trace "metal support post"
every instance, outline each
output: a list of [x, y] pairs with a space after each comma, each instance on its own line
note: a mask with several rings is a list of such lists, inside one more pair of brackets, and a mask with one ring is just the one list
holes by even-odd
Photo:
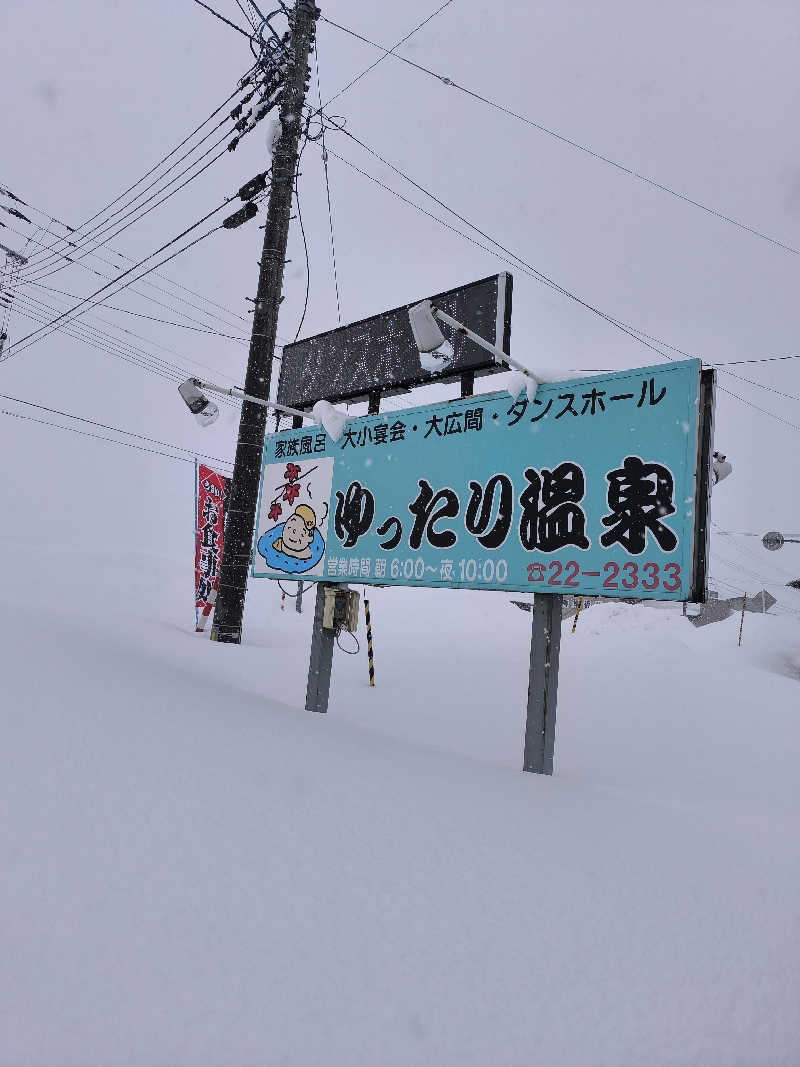
[[325, 600], [325, 590], [330, 587], [329, 583], [317, 582], [315, 608], [312, 635], [305, 710], [323, 713], [327, 713], [331, 677], [334, 642], [334, 631], [324, 630], [322, 626]]
[[563, 599], [561, 595], [545, 595], [537, 593], [534, 598], [526, 727], [523, 770], [538, 773], [553, 774], [553, 767], [560, 641]]

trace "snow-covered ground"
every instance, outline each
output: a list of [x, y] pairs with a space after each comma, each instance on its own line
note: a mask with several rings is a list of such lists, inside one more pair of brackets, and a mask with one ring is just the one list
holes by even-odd
[[[366, 656], [336, 655], [329, 715], [303, 711], [312, 597], [300, 617], [269, 582], [252, 582], [244, 647], [218, 646], [193, 633], [190, 545], [173, 528], [96, 548], [81, 536], [77, 504], [62, 526], [7, 530], [0, 630], [3, 693], [0, 757], [0, 1063], [3, 1067], [357, 1065], [498, 1065], [790, 1067], [800, 1062], [800, 839], [797, 814], [800, 746], [800, 621], [791, 614], [747, 615], [740, 649], [737, 618], [696, 631], [675, 609], [604, 604], [583, 612], [574, 636], [564, 623], [554, 777], [521, 774], [530, 618], [497, 593], [371, 591], [377, 687], [368, 689]], [[782, 590], [782, 604], [800, 610], [800, 594]], [[96, 531], [113, 519], [97, 510]]]

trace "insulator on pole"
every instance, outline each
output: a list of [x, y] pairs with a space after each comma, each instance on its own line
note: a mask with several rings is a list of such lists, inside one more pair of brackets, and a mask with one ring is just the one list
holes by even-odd
[[240, 188], [238, 194], [241, 200], [248, 201], [266, 188], [266, 171], [257, 175], [252, 178]]
[[222, 221], [223, 228], [233, 229], [245, 223], [254, 217], [257, 213], [257, 205], [249, 200], [243, 207]]

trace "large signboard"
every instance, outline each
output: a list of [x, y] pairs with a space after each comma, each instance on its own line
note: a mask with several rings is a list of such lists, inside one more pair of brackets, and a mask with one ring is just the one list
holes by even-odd
[[[323, 399], [328, 400], [365, 398], [373, 391], [388, 393], [431, 382], [431, 374], [422, 368], [408, 318], [408, 304], [346, 326], [284, 346], [277, 395], [278, 403], [297, 408], [306, 408]], [[502, 273], [432, 297], [433, 304], [510, 355], [510, 333], [512, 280], [510, 274]], [[501, 370], [488, 352], [463, 335], [455, 335], [452, 340], [454, 353], [444, 374], [437, 374], [437, 380], [460, 376], [462, 372], [491, 373]]]
[[336, 444], [323, 431], [305, 427], [266, 438], [252, 575], [402, 585], [456, 587], [662, 599], [689, 599], [694, 593], [695, 537], [702, 492], [699, 422], [700, 362], [691, 360], [540, 386], [535, 401], [495, 393], [351, 420]]

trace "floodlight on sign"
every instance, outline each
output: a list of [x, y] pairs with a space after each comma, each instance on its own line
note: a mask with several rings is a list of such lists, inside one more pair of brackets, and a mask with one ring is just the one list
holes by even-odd
[[[522, 389], [526, 389], [528, 402], [533, 402], [536, 396], [539, 380], [530, 370], [512, 358], [501, 349], [485, 339], [448, 314], [433, 306], [430, 300], [425, 300], [408, 309], [409, 322], [420, 354], [421, 365], [431, 373], [440, 372], [440, 366], [448, 366], [453, 351], [452, 346], [446, 341], [437, 324], [437, 320], [445, 323], [452, 327], [457, 334], [462, 334], [491, 354], [495, 362], [512, 370], [507, 387], [512, 398], [516, 399]], [[450, 353], [443, 353], [444, 346], [448, 347]], [[438, 356], [443, 356], [440, 364]]]
[[208, 426], [214, 423], [219, 415], [219, 408], [205, 396], [193, 379], [188, 379], [178, 386], [179, 393], [198, 423], [202, 426]]
[[326, 431], [333, 441], [337, 442], [341, 437], [348, 420], [347, 414], [341, 411], [328, 402], [323, 400], [317, 402], [314, 406], [312, 414], [315, 423]]
[[433, 353], [445, 343], [445, 338], [434, 317], [430, 299], [426, 299], [409, 308], [408, 312], [410, 324], [416, 345], [419, 351], [423, 353]]
[[[538, 386], [538, 380], [531, 375], [518, 370], [513, 370], [509, 375], [506, 381], [506, 389], [513, 400], [517, 400], [523, 389], [525, 389], [528, 402], [531, 403], [535, 400]], [[565, 378], [567, 374], [562, 374], [561, 377]]]
[[712, 465], [713, 483], [715, 485], [727, 477], [732, 473], [732, 464], [726, 460], [726, 456], [718, 452], [714, 452]]

